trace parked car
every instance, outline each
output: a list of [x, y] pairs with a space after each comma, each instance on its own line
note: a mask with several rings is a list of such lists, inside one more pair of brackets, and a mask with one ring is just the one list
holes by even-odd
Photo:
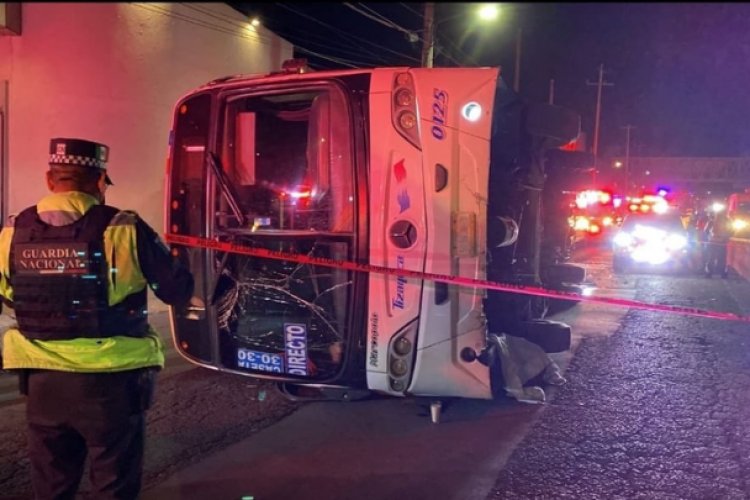
[[672, 212], [664, 214], [643, 214], [633, 213], [626, 216], [621, 226], [613, 239], [613, 270], [617, 273], [632, 269], [649, 270], [664, 269], [686, 271], [690, 268], [690, 241], [688, 231], [678, 213]]

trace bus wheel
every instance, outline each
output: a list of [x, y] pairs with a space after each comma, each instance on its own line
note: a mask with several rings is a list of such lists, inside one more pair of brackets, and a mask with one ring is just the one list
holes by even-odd
[[565, 323], [557, 321], [543, 319], [526, 322], [523, 326], [525, 331], [519, 336], [541, 347], [546, 353], [559, 353], [569, 350], [571, 345], [571, 327]]

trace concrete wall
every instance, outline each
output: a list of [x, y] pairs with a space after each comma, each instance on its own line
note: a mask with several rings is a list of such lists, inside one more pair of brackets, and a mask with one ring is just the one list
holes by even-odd
[[[279, 69], [283, 60], [292, 57], [292, 45], [261, 27], [251, 28], [243, 15], [222, 3], [22, 3], [22, 34], [18, 36], [0, 36], [0, 110], [6, 114], [7, 130], [6, 173], [8, 182], [1, 194], [5, 215], [19, 211], [45, 194], [44, 173], [47, 169], [49, 139], [58, 136], [84, 137], [110, 145], [109, 173], [115, 185], [107, 191], [107, 203], [135, 210], [158, 231], [163, 233], [163, 180], [168, 139], [174, 103], [188, 91], [215, 78], [232, 74], [263, 73]], [[3, 102], [2, 81], [7, 81], [7, 99]]]

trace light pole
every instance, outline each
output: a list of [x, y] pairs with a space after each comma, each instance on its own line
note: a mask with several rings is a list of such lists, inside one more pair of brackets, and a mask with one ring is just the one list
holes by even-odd
[[631, 125], [627, 125], [621, 128], [626, 129], [626, 143], [625, 158], [624, 167], [625, 189], [625, 195], [628, 195], [630, 190], [629, 187], [629, 175], [630, 153], [630, 136], [631, 130], [636, 127]]
[[422, 67], [433, 68], [434, 50], [434, 31], [435, 27], [434, 18], [434, 3], [430, 2], [425, 3], [423, 32], [424, 32], [422, 55]]
[[594, 166], [594, 172], [596, 171], [598, 159], [598, 146], [599, 136], [600, 118], [601, 108], [602, 86], [612, 86], [615, 84], [608, 82], [604, 82], [603, 78], [604, 76], [604, 68], [603, 64], [600, 64], [599, 69], [598, 81], [597, 83], [586, 81], [587, 85], [597, 85], [597, 96], [595, 116], [595, 123], [593, 144]]
[[516, 33], [515, 60], [514, 77], [514, 81], [513, 88], [515, 92], [519, 92], [520, 88], [520, 68], [521, 56], [522, 34], [522, 30], [519, 26]]

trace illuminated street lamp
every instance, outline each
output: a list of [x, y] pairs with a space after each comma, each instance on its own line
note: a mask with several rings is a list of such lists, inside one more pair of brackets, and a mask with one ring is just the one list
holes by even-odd
[[496, 20], [499, 15], [499, 8], [497, 4], [482, 4], [478, 11], [479, 18], [483, 21], [492, 21]]
[[[514, 91], [519, 92], [520, 86], [520, 69], [521, 51], [522, 31], [520, 27], [516, 31], [515, 62], [513, 87]], [[477, 12], [480, 21], [485, 22], [494, 21], [499, 17], [500, 11], [499, 4], [493, 4], [482, 4]]]
[[615, 161], [614, 164], [614, 168], [621, 168], [623, 165], [624, 164], [620, 161]]
[[[437, 23], [435, 21], [435, 2], [426, 2], [424, 8], [424, 14], [422, 58], [422, 67], [433, 68], [435, 27]], [[500, 17], [500, 4], [494, 3], [480, 4], [476, 14], [480, 22], [494, 22]], [[518, 93], [520, 86], [520, 71], [521, 41], [522, 33], [521, 28], [517, 28], [516, 34], [515, 67], [513, 89]]]

